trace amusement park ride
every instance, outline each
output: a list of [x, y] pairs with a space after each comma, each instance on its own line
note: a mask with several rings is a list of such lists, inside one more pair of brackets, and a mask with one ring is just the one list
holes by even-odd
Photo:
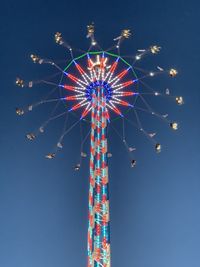
[[[153, 45], [146, 49], [139, 49], [134, 57], [132, 56], [127, 60], [121, 54], [120, 48], [123, 41], [132, 35], [129, 29], [122, 30], [120, 36], [114, 39], [115, 45], [110, 49], [102, 50], [95, 39], [94, 32], [94, 23], [87, 27], [87, 38], [91, 40], [89, 49], [75, 57], [74, 54], [75, 50], [69, 44], [65, 42], [60, 32], [55, 33], [55, 39], [56, 43], [64, 47], [69, 51], [70, 59], [63, 70], [56, 62], [41, 58], [33, 54], [31, 56], [33, 63], [44, 64], [50, 64], [58, 70], [59, 82], [48, 80], [34, 81], [26, 82], [20, 78], [16, 78], [16, 84], [20, 87], [32, 87], [37, 84], [46, 84], [54, 87], [53, 91], [57, 90], [60, 94], [59, 97], [51, 99], [47, 98], [23, 108], [16, 108], [16, 114], [21, 116], [38, 106], [47, 103], [56, 103], [65, 102], [65, 111], [55, 116], [55, 108], [49, 119], [42, 124], [36, 132], [28, 133], [25, 137], [32, 142], [40, 133], [43, 133], [48, 123], [59, 117], [66, 116], [71, 113], [77, 112], [79, 117], [77, 121], [67, 129], [65, 127], [56, 145], [56, 150], [46, 155], [46, 159], [53, 159], [56, 155], [57, 151], [63, 147], [63, 139], [76, 125], [82, 121], [89, 121], [90, 125], [90, 132], [83, 141], [84, 142], [90, 133], [89, 187], [88, 239], [87, 267], [111, 267], [110, 232], [109, 197], [108, 182], [108, 158], [112, 156], [107, 147], [107, 128], [115, 116], [121, 117], [123, 121], [131, 121], [125, 115], [123, 111], [127, 109], [134, 112], [137, 123], [131, 122], [140, 131], [146, 136], [153, 141], [156, 153], [161, 151], [161, 145], [154, 140], [156, 133], [147, 133], [143, 128], [138, 115], [137, 111], [143, 109], [137, 106], [137, 100], [139, 99], [145, 104], [146, 108], [144, 111], [165, 121], [174, 130], [178, 130], [178, 122], [168, 120], [168, 114], [160, 115], [152, 109], [145, 99], [145, 95], [152, 95], [156, 97], [162, 95], [160, 92], [156, 91], [143, 81], [147, 78], [162, 74], [166, 74], [173, 78], [177, 75], [177, 71], [173, 68], [166, 70], [158, 65], [155, 71], [145, 71], [137, 68], [137, 62], [149, 54], [155, 55], [160, 52], [161, 47]], [[183, 105], [183, 98], [180, 96], [170, 96], [169, 89], [165, 89], [164, 95], [171, 98], [179, 105]], [[124, 134], [121, 139], [130, 154], [136, 149], [128, 145]], [[136, 160], [131, 157], [130, 166], [136, 167]], [[74, 169], [77, 171], [81, 168], [81, 164], [77, 163]], [[146, 94], [140, 87], [145, 87], [150, 91]], [[86, 153], [81, 150], [81, 157], [87, 157]], [[71, 102], [76, 103], [71, 106]], [[139, 77], [138, 73], [142, 73]]]

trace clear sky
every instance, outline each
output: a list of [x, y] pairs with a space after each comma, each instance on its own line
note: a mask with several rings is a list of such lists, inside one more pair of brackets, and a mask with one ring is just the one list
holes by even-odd
[[[200, 267], [200, 155], [200, 125], [199, 121], [200, 91], [199, 81], [200, 43], [199, 25], [200, 5], [198, 0], [184, 1], [173, 0], [165, 1], [129, 0], [115, 1], [111, 0], [93, 1], [46, 1], [42, 0], [28, 1], [17, 1], [3, 0], [0, 4], [0, 32], [1, 36], [0, 49], [1, 79], [0, 168], [0, 267], [86, 267], [87, 231], [87, 204], [89, 167], [87, 158], [84, 162], [80, 172], [74, 172], [73, 168], [79, 157], [79, 131], [77, 127], [66, 139], [64, 148], [55, 160], [49, 161], [43, 157], [54, 146], [59, 131], [62, 126], [61, 120], [49, 127], [47, 132], [33, 143], [29, 143], [24, 137], [26, 133], [36, 129], [49, 112], [49, 107], [39, 109], [21, 118], [15, 116], [15, 107], [28, 104], [44, 95], [49, 87], [32, 89], [15, 88], [15, 76], [21, 76], [28, 80], [38, 78], [50, 70], [32, 64], [29, 59], [30, 53], [36, 53], [44, 57], [65, 60], [68, 52], [54, 43], [53, 36], [56, 31], [61, 31], [66, 39], [74, 46], [86, 49], [87, 45], [86, 34], [86, 25], [92, 21], [96, 23], [96, 38], [105, 49], [112, 43], [112, 39], [125, 27], [132, 29], [134, 37], [125, 44], [128, 53], [133, 55], [137, 48], [143, 48], [153, 44], [159, 44], [163, 47], [161, 55], [152, 59], [152, 66], [160, 65], [168, 67], [172, 66], [178, 69], [180, 75], [173, 81], [166, 78], [158, 80], [157, 88], [161, 91], [168, 87], [176, 95], [183, 95], [186, 105], [179, 107], [164, 98], [156, 106], [161, 113], [169, 113], [170, 117], [180, 122], [180, 131], [173, 133], [167, 125], [148, 117], [144, 117], [144, 126], [149, 130], [155, 129], [159, 132], [158, 137], [163, 146], [163, 151], [157, 156], [150, 142], [131, 127], [127, 128], [129, 142], [136, 147], [137, 167], [132, 170], [125, 150], [115, 133], [111, 132], [109, 136], [110, 149], [113, 154], [109, 167], [111, 216], [112, 267]], [[146, 64], [144, 59], [142, 66]]]

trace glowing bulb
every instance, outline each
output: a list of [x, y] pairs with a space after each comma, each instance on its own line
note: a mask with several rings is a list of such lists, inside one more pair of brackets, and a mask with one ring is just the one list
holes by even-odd
[[135, 59], [136, 57], [136, 60], [140, 60], [141, 58], [141, 56], [140, 55], [136, 55]]
[[154, 72], [150, 72], [149, 74], [152, 78], [155, 74]]

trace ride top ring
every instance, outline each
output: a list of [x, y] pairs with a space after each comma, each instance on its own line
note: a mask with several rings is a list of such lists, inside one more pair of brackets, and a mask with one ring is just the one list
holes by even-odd
[[[78, 103], [74, 104], [68, 111], [73, 111], [84, 107], [81, 115], [81, 119], [85, 117], [92, 110], [92, 96], [93, 92], [96, 92], [99, 87], [103, 89], [103, 97], [105, 98], [107, 118], [110, 118], [110, 110], [118, 115], [123, 116], [121, 109], [117, 106], [132, 107], [134, 106], [128, 101], [124, 100], [124, 98], [129, 98], [138, 95], [135, 84], [137, 83], [137, 77], [132, 66], [118, 55], [102, 51], [95, 52], [88, 52], [72, 60], [68, 66], [64, 70], [65, 78], [59, 86], [70, 92], [70, 94], [65, 95], [64, 98], [67, 101], [77, 101]], [[81, 66], [87, 66], [84, 68]]]

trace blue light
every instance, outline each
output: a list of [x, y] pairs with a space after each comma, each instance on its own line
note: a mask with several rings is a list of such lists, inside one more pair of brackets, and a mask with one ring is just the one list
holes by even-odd
[[106, 81], [98, 80], [91, 83], [91, 84], [86, 87], [86, 91], [85, 95], [88, 100], [91, 101], [92, 99], [93, 90], [96, 91], [96, 88], [100, 86], [104, 89], [104, 93], [106, 98], [106, 100], [110, 100], [112, 97], [112, 89]]

